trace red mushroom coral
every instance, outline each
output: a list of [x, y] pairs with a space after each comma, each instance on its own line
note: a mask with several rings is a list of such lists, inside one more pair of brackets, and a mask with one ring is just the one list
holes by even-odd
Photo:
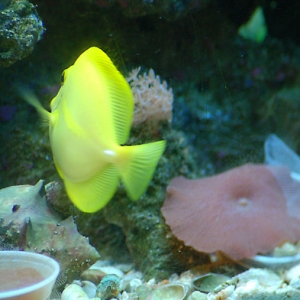
[[298, 193], [300, 199], [300, 184], [291, 178], [289, 169], [285, 167], [246, 164], [215, 176], [196, 180], [190, 180], [180, 177], [173, 179], [168, 189], [168, 195], [162, 209], [163, 214], [174, 235], [180, 240], [199, 251], [209, 253], [221, 250], [235, 260], [253, 256], [259, 253], [266, 253], [285, 242], [300, 240], [300, 219], [291, 214], [291, 208], [287, 209], [288, 205], [282, 189], [285, 186], [292, 187], [294, 196]]

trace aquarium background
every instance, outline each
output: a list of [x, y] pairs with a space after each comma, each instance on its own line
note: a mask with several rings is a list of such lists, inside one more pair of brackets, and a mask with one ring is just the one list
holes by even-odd
[[[269, 134], [275, 133], [295, 151], [299, 153], [300, 141], [299, 111], [300, 107], [299, 69], [300, 65], [300, 33], [299, 3], [295, 1], [269, 1], [181, 0], [144, 1], [140, 0], [118, 0], [31, 1], [32, 5], [24, 0], [0, 1], [0, 188], [26, 184], [35, 185], [41, 178], [47, 183], [60, 180], [53, 163], [47, 128], [43, 124], [34, 108], [24, 101], [20, 95], [20, 89], [25, 87], [34, 92], [46, 108], [59, 89], [62, 71], [72, 65], [78, 56], [91, 46], [96, 46], [105, 51], [125, 77], [134, 69], [140, 66], [142, 74], [152, 69], [173, 91], [174, 97], [172, 122], [162, 122], [150, 129], [142, 126], [133, 128], [130, 142], [143, 142], [163, 137], [167, 142], [167, 149], [145, 198], [133, 205], [121, 189], [107, 208], [95, 215], [84, 215], [73, 208], [65, 214], [73, 214], [80, 232], [90, 237], [91, 244], [101, 251], [102, 257], [117, 258], [124, 261], [134, 260], [147, 276], [166, 276], [175, 271], [182, 271], [200, 261], [207, 261], [207, 256], [200, 256], [191, 249], [186, 250], [193, 259], [187, 267], [176, 254], [167, 258], [177, 262], [168, 270], [166, 264], [149, 270], [147, 263], [160, 260], [160, 253], [174, 246], [165, 245], [165, 228], [159, 210], [166, 195], [166, 188], [172, 178], [181, 175], [190, 178], [196, 178], [222, 172], [245, 163], [260, 163], [264, 161], [263, 144]], [[239, 28], [248, 21], [257, 7], [263, 8], [267, 33], [263, 41], [245, 38], [238, 34]], [[153, 229], [158, 239], [143, 240], [141, 236]], [[154, 251], [148, 252], [146, 245]], [[60, 196], [65, 197], [63, 190]]]

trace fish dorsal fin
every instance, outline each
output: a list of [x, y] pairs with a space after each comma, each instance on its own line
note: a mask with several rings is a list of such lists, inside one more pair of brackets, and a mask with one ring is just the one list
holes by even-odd
[[105, 82], [105, 86], [107, 93], [109, 97], [108, 101], [110, 101], [111, 111], [116, 139], [118, 144], [123, 144], [127, 141], [130, 131], [133, 114], [134, 104], [133, 96], [129, 85], [121, 73], [117, 69], [114, 65], [110, 58], [100, 49], [96, 47], [90, 47], [84, 54], [89, 61], [93, 63], [93, 64], [102, 75], [102, 77]]

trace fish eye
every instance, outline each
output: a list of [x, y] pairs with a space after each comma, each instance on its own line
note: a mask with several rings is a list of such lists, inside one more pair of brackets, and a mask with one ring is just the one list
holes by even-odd
[[63, 71], [61, 75], [61, 84], [63, 85], [65, 81], [65, 71]]

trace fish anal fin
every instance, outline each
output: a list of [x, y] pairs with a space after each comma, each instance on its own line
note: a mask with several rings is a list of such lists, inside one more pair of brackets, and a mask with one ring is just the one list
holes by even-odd
[[67, 193], [70, 199], [74, 204], [77, 208], [84, 212], [92, 213], [97, 211], [104, 207], [112, 198], [117, 188], [119, 179], [116, 168], [111, 164], [101, 170], [98, 174], [89, 180], [83, 182], [75, 183], [70, 181], [65, 178], [64, 181]]

